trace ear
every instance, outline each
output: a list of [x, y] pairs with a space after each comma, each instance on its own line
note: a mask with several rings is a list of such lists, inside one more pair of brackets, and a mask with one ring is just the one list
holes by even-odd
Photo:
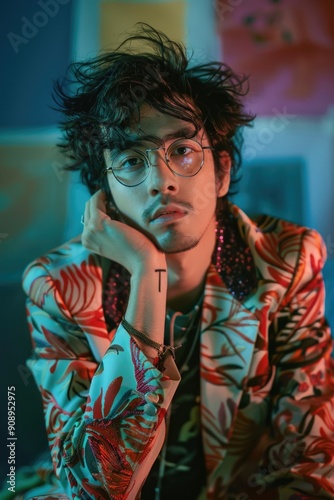
[[220, 154], [220, 165], [219, 172], [217, 175], [217, 197], [222, 197], [226, 195], [228, 191], [230, 183], [231, 169], [232, 163], [230, 155], [225, 151]]

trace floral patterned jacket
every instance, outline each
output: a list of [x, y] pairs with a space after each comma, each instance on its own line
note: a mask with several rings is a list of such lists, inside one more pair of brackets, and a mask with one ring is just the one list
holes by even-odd
[[[241, 303], [232, 296], [213, 264], [208, 270], [201, 321], [200, 362], [201, 390], [201, 428], [207, 475], [206, 499], [283, 499], [334, 498], [334, 383], [330, 331], [323, 317], [324, 290], [321, 270], [326, 256], [321, 237], [314, 231], [271, 217], [263, 218], [260, 225], [250, 219], [232, 203], [229, 208], [237, 219], [240, 233], [251, 250], [258, 277], [258, 287]], [[181, 377], [171, 357], [163, 374], [152, 365], [121, 325], [108, 333], [102, 306], [103, 285], [110, 262], [86, 250], [77, 238], [30, 264], [24, 274], [24, 288], [28, 296], [28, 317], [35, 355], [28, 361], [42, 396], [47, 431], [53, 466], [58, 482], [58, 498], [89, 499], [134, 499], [140, 497], [140, 489], [163, 444], [165, 433], [165, 415]]]

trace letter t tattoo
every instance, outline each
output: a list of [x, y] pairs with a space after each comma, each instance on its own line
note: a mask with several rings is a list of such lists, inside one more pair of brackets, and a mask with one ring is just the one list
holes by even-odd
[[159, 273], [158, 288], [158, 292], [161, 292], [161, 274], [162, 272], [166, 272], [166, 269], [157, 269], [154, 271]]

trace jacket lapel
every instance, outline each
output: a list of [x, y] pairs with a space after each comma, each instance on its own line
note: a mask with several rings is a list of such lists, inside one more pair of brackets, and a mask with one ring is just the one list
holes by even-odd
[[209, 269], [206, 283], [202, 313], [200, 358], [202, 422], [203, 442], [208, 471], [213, 472], [220, 465], [226, 454], [226, 447], [231, 436], [240, 399], [246, 383], [258, 330], [259, 322], [255, 315], [232, 296], [224, 284], [213, 265]]
[[[270, 377], [268, 358], [268, 330], [271, 319], [282, 301], [286, 288], [284, 269], [280, 262], [274, 261], [277, 250], [277, 239], [273, 236], [272, 227], [262, 230], [237, 207], [230, 203], [230, 209], [237, 220], [240, 233], [251, 251], [258, 278], [257, 288], [241, 303], [231, 295], [214, 266], [210, 267], [206, 283], [202, 316], [200, 361], [201, 367], [201, 419], [204, 451], [208, 473], [208, 481], [211, 486], [216, 483], [221, 485], [228, 481], [229, 472], [227, 462], [223, 465], [224, 471], [222, 475], [222, 462], [226, 457], [237, 417], [240, 401], [249, 379], [259, 374]], [[278, 270], [282, 279], [281, 283], [276, 277], [275, 270]], [[275, 219], [268, 217], [268, 223], [275, 224]], [[286, 269], [286, 275], [291, 277], [291, 269]]]

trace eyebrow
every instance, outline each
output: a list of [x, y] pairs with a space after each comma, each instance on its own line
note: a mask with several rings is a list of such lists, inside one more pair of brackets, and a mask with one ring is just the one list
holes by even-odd
[[183, 127], [183, 128], [173, 132], [165, 135], [162, 139], [164, 141], [165, 141], [178, 138], [187, 137], [194, 137], [196, 130], [194, 127]]
[[[175, 139], [180, 138], [193, 138], [196, 134], [196, 127], [184, 127], [182, 128], [167, 134], [162, 137], [156, 137], [157, 140], [164, 142]], [[145, 136], [139, 136], [130, 138], [126, 141], [129, 145], [134, 146], [142, 146], [145, 141], [152, 142], [151, 138], [156, 136], [143, 135]]]

